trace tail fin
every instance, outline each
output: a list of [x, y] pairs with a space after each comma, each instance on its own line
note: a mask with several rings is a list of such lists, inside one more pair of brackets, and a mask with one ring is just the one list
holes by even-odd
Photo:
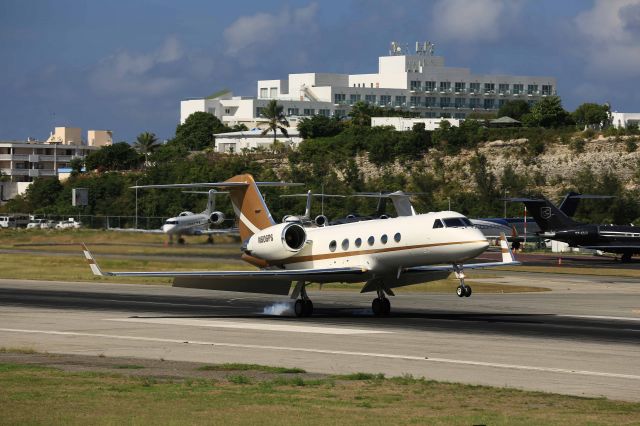
[[224, 187], [224, 183], [220, 186], [224, 188], [229, 192], [234, 211], [239, 222], [239, 230], [242, 241], [247, 239], [257, 232], [265, 228], [276, 225], [257, 186], [253, 177], [249, 174], [235, 176], [225, 181], [225, 183], [245, 183], [248, 185]]
[[545, 198], [541, 199], [520, 199], [526, 205], [527, 209], [543, 232], [559, 230], [575, 225], [575, 222], [553, 204]]
[[211, 213], [215, 211], [215, 199], [217, 194], [217, 190], [212, 189], [208, 191], [208, 199], [207, 206], [205, 211], [206, 215], [210, 215]]
[[582, 194], [574, 192], [569, 192], [563, 199], [559, 205], [559, 209], [569, 217], [573, 217], [576, 211], [580, 200], [577, 196]]

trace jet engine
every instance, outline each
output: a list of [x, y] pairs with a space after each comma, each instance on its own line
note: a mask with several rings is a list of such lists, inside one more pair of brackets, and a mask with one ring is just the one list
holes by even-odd
[[320, 227], [323, 227], [327, 225], [328, 223], [328, 218], [324, 215], [318, 215], [314, 220], [315, 224]]
[[290, 257], [301, 251], [307, 240], [306, 230], [299, 223], [283, 223], [266, 228], [251, 236], [244, 249], [245, 253], [252, 256], [266, 260], [272, 260], [285, 259]]
[[217, 225], [221, 224], [225, 219], [225, 217], [224, 213], [217, 211], [215, 211], [210, 214], [209, 219], [209, 220], [212, 224]]

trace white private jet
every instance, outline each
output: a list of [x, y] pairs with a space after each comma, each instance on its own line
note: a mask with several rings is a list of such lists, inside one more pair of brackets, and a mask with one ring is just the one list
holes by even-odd
[[103, 272], [88, 249], [83, 243], [84, 254], [94, 274], [99, 276], [154, 277], [174, 277], [174, 286], [180, 287], [276, 294], [289, 294], [292, 282], [297, 282], [290, 296], [295, 300], [294, 311], [297, 316], [311, 316], [314, 307], [305, 290], [306, 285], [313, 283], [340, 282], [354, 283], [365, 282], [361, 292], [377, 291], [377, 297], [371, 302], [374, 315], [389, 315], [390, 305], [387, 295], [394, 296], [392, 288], [446, 278], [453, 271], [460, 283], [456, 294], [461, 297], [471, 295], [471, 287], [465, 285], [463, 269], [518, 265], [508, 247], [504, 235], [501, 240], [502, 262], [463, 264], [485, 251], [489, 244], [481, 232], [472, 225], [467, 218], [456, 212], [446, 211], [314, 228], [306, 228], [297, 222], [275, 223], [258, 188], [261, 185], [285, 185], [281, 183], [256, 183], [250, 174], [235, 176], [224, 182], [187, 184], [157, 185], [153, 187], [168, 188], [218, 187], [229, 191], [233, 207], [239, 222], [239, 230], [242, 240], [242, 259], [261, 269], [254, 271], [169, 271], [147, 272]]

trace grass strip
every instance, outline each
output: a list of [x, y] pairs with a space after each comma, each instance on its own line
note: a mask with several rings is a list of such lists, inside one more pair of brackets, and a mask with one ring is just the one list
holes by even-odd
[[257, 371], [270, 373], [287, 374], [297, 374], [306, 373], [305, 370], [298, 368], [276, 367], [256, 364], [228, 363], [222, 363], [224, 364], [210, 365], [206, 365], [196, 368], [200, 371]]
[[640, 404], [593, 398], [584, 398], [510, 389], [437, 382], [408, 376], [386, 379], [374, 375], [369, 380], [360, 372], [353, 381], [340, 376], [323, 379], [306, 380], [299, 376], [262, 381], [243, 375], [234, 375], [223, 381], [166, 379], [97, 373], [72, 373], [44, 367], [6, 363], [0, 365], [0, 424], [212, 424], [306, 424], [430, 424], [559, 425], [605, 424], [618, 425], [637, 424]]

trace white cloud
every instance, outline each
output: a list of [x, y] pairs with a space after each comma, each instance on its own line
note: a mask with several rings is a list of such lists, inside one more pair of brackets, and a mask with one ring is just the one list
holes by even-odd
[[627, 76], [640, 74], [640, 0], [597, 0], [592, 8], [578, 15], [573, 22], [576, 32], [583, 42], [580, 52], [587, 62], [589, 72], [595, 75], [605, 73], [610, 76]]
[[495, 0], [440, 0], [433, 6], [431, 24], [438, 40], [469, 43], [498, 40], [503, 29], [511, 24], [511, 18], [517, 15], [522, 6], [521, 2], [517, 1]]
[[89, 81], [92, 87], [97, 91], [104, 94], [158, 96], [174, 90], [184, 82], [184, 76], [163, 75], [160, 69], [164, 66], [176, 63], [182, 59], [184, 55], [180, 43], [174, 36], [167, 38], [163, 44], [156, 51], [144, 54], [138, 54], [125, 51], [121, 51], [102, 59], [89, 76]]
[[316, 17], [318, 6], [315, 2], [308, 5], [308, 6], [292, 10], [288, 7], [274, 14], [266, 13], [258, 13], [254, 15], [241, 17], [224, 30], [224, 37], [227, 43], [226, 53], [230, 56], [248, 58], [255, 55], [259, 55], [263, 57], [268, 57], [270, 53], [264, 49], [275, 48], [278, 44], [285, 45], [291, 41], [305, 36], [309, 36], [317, 30]]

